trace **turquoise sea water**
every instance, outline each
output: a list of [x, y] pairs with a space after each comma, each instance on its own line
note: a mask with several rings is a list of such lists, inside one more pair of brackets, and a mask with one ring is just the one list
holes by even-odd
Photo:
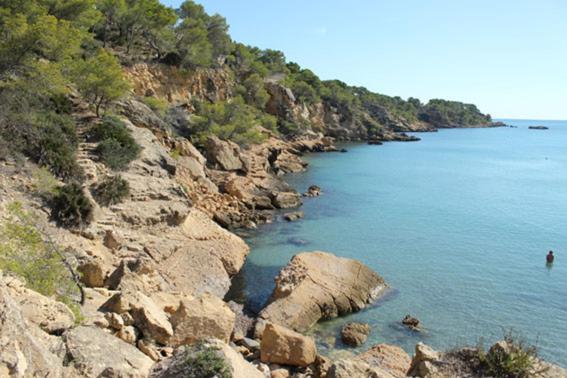
[[[465, 344], [476, 344], [482, 336], [487, 342], [496, 340], [511, 328], [538, 345], [542, 356], [567, 367], [567, 122], [507, 120], [519, 128], [460, 129], [418, 134], [422, 141], [414, 143], [388, 143], [382, 146], [347, 144], [348, 153], [308, 155], [310, 166], [308, 172], [287, 176], [288, 182], [302, 192], [312, 183], [322, 187], [324, 196], [304, 200], [305, 219], [295, 223], [277, 222], [263, 226], [248, 238], [252, 250], [242, 274], [237, 280], [244, 300], [255, 310], [259, 310], [271, 293], [274, 277], [293, 255], [301, 251], [321, 250], [360, 260], [382, 275], [392, 287], [387, 296], [366, 310], [318, 325], [314, 331], [322, 350], [333, 346], [332, 338], [346, 321], [362, 321], [371, 324], [373, 333], [362, 349], [379, 342], [398, 344], [410, 352], [419, 340], [442, 350]], [[406, 313], [418, 316], [426, 330], [421, 334], [408, 331], [398, 325]], [[545, 256], [550, 248], [556, 255], [554, 267], [546, 267]], [[528, 130], [528, 125], [545, 125], [551, 127], [548, 131]], [[344, 348], [338, 340], [335, 347]]]

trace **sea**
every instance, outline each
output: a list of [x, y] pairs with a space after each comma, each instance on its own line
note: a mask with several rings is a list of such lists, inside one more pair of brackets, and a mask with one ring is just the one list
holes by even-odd
[[[379, 146], [353, 143], [340, 145], [349, 152], [306, 155], [309, 167], [306, 172], [286, 176], [286, 180], [301, 193], [314, 183], [323, 189], [320, 197], [303, 199], [305, 218], [297, 222], [273, 221], [246, 235], [251, 251], [243, 271], [235, 280], [235, 297], [254, 311], [259, 311], [266, 303], [274, 286], [274, 276], [299, 252], [320, 250], [359, 260], [384, 277], [390, 287], [384, 297], [360, 312], [318, 324], [311, 332], [323, 354], [336, 354], [343, 350], [362, 351], [377, 343], [396, 344], [411, 353], [420, 341], [440, 350], [490, 344], [510, 333], [537, 347], [541, 356], [567, 368], [567, 121], [517, 120], [501, 120], [512, 127], [443, 130], [431, 133], [416, 133], [420, 142], [392, 142]], [[373, 328], [369, 340], [357, 349], [348, 348], [340, 342], [340, 327], [351, 321], [368, 323]], [[418, 318], [423, 326], [420, 332], [408, 330], [400, 324], [407, 313]], [[546, 264], [546, 255], [550, 249], [556, 254], [553, 265]], [[528, 126], [547, 126], [549, 130], [530, 130]]]

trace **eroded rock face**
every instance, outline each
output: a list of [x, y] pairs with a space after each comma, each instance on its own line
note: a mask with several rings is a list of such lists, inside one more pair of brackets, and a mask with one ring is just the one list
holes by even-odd
[[145, 337], [152, 339], [161, 344], [166, 345], [173, 334], [173, 328], [162, 309], [157, 306], [155, 302], [140, 292], [138, 292], [131, 296], [130, 303], [130, 312], [134, 320], [136, 327], [141, 330]]
[[9, 295], [16, 300], [24, 318], [28, 321], [33, 323], [49, 334], [61, 334], [66, 330], [74, 326], [75, 317], [66, 305], [60, 302], [53, 300], [25, 287], [22, 281], [13, 277], [6, 277], [4, 280], [6, 290]]
[[304, 331], [321, 319], [328, 319], [352, 312], [358, 311], [374, 300], [383, 292], [386, 287], [384, 280], [377, 274], [360, 262], [352, 259], [341, 258], [327, 252], [305, 252], [294, 256], [290, 262], [280, 273], [276, 279], [276, 286], [272, 294], [272, 302], [261, 312], [260, 317], [277, 324], [299, 331]]
[[54, 351], [64, 346], [57, 337], [49, 335], [32, 322], [27, 320], [17, 300], [9, 294], [10, 290], [6, 288], [6, 283], [12, 278], [3, 278], [0, 270], [0, 377], [29, 377], [41, 376], [64, 377], [65, 370], [62, 365], [62, 357], [57, 355]]
[[197, 298], [189, 298], [182, 300], [177, 310], [172, 314], [170, 319], [174, 329], [174, 336], [170, 343], [175, 346], [193, 344], [198, 341], [213, 338], [228, 342], [234, 328], [235, 320], [235, 315], [225, 302], [213, 295], [208, 294], [204, 294]]
[[246, 172], [249, 168], [249, 164], [243, 157], [239, 146], [233, 142], [222, 140], [215, 136], [210, 136], [207, 140], [206, 150], [207, 148], [207, 160], [214, 168], [221, 169], [225, 171], [242, 171]]
[[90, 377], [147, 377], [153, 364], [152, 360], [136, 348], [114, 336], [104, 332], [98, 328], [81, 326], [67, 332], [64, 336], [67, 348], [68, 356], [71, 365], [79, 372], [81, 376]]
[[284, 327], [271, 323], [267, 323], [264, 329], [260, 348], [261, 352], [261, 361], [267, 363], [272, 363], [295, 366], [306, 366], [315, 362], [317, 356], [317, 352], [314, 340], [310, 337], [305, 336]]

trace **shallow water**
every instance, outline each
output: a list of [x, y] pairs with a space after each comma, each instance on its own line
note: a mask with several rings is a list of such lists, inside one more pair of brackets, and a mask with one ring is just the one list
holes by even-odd
[[[441, 130], [437, 133], [421, 133], [422, 141], [415, 143], [388, 143], [382, 146], [358, 144], [347, 145], [348, 153], [309, 155], [309, 172], [288, 176], [288, 182], [302, 192], [312, 183], [322, 187], [324, 196], [304, 200], [305, 219], [295, 223], [278, 222], [263, 226], [247, 240], [253, 248], [239, 281], [241, 298], [254, 309], [259, 310], [271, 293], [274, 277], [293, 255], [301, 251], [322, 250], [361, 260], [382, 275], [392, 287], [387, 296], [364, 311], [318, 325], [314, 331], [323, 350], [331, 347], [344, 348], [339, 341], [332, 341], [341, 325], [349, 321], [369, 322], [373, 331], [364, 348], [379, 342], [398, 344], [411, 352], [416, 342], [422, 341], [443, 350], [462, 344], [477, 344], [481, 336], [487, 342], [496, 340], [511, 328], [538, 345], [541, 355], [567, 367], [567, 121], [528, 121], [508, 120], [515, 128]], [[398, 325], [406, 313], [418, 316], [426, 330], [422, 333], [409, 332]], [[545, 256], [549, 248], [556, 252], [554, 267], [546, 267]], [[547, 125], [549, 130], [527, 130], [528, 125]]]

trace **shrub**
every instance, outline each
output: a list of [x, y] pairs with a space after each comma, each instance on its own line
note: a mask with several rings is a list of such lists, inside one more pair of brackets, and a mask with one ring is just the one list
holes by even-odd
[[86, 197], [80, 184], [76, 183], [71, 183], [62, 187], [52, 201], [52, 217], [63, 226], [70, 227], [76, 227], [89, 224], [92, 220], [93, 216], [93, 206], [90, 200]]
[[112, 176], [107, 178], [97, 186], [94, 193], [96, 199], [98, 203], [104, 206], [109, 206], [115, 204], [121, 203], [129, 194], [129, 186], [128, 182], [118, 175], [116, 176]]
[[231, 374], [230, 370], [223, 359], [216, 354], [215, 349], [201, 345], [197, 345], [197, 353], [188, 355], [186, 362], [186, 378], [230, 378]]
[[99, 156], [102, 162], [112, 169], [119, 170], [126, 168], [127, 165], [139, 155], [141, 149], [131, 135], [130, 132], [122, 121], [115, 117], [104, 117], [103, 122], [95, 126], [92, 131], [92, 136], [99, 144], [95, 151]]
[[155, 112], [157, 115], [163, 118], [165, 116], [169, 106], [167, 102], [161, 99], [154, 97], [149, 96], [141, 98], [142, 102]]
[[51, 243], [32, 222], [33, 218], [32, 214], [26, 213], [18, 202], [8, 205], [7, 217], [0, 230], [0, 270], [9, 271], [25, 279], [27, 286], [33, 290], [47, 296], [54, 296], [59, 300], [71, 306], [80, 320], [80, 312], [76, 311], [78, 307], [72, 298], [79, 294], [79, 288], [76, 284], [73, 274], [68, 268], [58, 246]]
[[527, 345], [525, 341], [510, 331], [505, 336], [500, 348], [497, 343], [487, 353], [481, 344], [478, 349], [480, 366], [479, 369], [483, 376], [489, 376], [497, 378], [526, 378], [534, 375], [535, 364], [537, 360], [537, 348], [531, 345]]
[[56, 195], [58, 191], [59, 183], [52, 173], [48, 169], [41, 167], [33, 170], [32, 176], [33, 178], [32, 186], [35, 192], [42, 197], [49, 199]]

